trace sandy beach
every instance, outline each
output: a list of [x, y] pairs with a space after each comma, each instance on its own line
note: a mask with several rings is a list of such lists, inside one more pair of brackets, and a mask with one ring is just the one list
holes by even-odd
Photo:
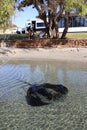
[[17, 59], [22, 60], [38, 60], [36, 61], [41, 60], [52, 60], [72, 62], [74, 61], [75, 62], [82, 62], [87, 63], [87, 48], [30, 48], [26, 49], [20, 48], [0, 48], [0, 60], [4, 62], [8, 61], [9, 60], [13, 60]]

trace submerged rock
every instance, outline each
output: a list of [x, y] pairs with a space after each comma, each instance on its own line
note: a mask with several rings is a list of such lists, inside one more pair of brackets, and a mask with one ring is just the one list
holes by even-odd
[[32, 105], [33, 106], [40, 106], [49, 104], [53, 101], [57, 100], [62, 97], [62, 96], [67, 94], [68, 93], [68, 89], [64, 86], [60, 84], [61, 85], [57, 85], [48, 83], [44, 83], [44, 84], [37, 85], [35, 84], [30, 86], [27, 92], [27, 98], [28, 104]]

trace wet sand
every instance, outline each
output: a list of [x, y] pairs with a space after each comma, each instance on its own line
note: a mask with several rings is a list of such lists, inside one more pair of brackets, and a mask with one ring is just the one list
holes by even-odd
[[38, 60], [36, 61], [41, 60], [39, 61], [48, 60], [64, 61], [74, 62], [72, 61], [77, 62], [82, 62], [87, 63], [87, 48], [27, 48], [29, 49], [20, 48], [22, 49], [18, 48], [0, 48], [0, 60], [5, 62], [9, 60], [17, 60], [15, 59], [22, 60]]

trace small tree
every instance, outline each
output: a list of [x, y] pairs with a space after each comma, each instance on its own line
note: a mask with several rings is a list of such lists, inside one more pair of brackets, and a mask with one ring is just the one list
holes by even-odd
[[7, 29], [10, 24], [11, 26], [11, 16], [15, 13], [14, 6], [15, 4], [13, 0], [0, 0], [0, 29], [3, 29], [5, 32], [6, 27]]

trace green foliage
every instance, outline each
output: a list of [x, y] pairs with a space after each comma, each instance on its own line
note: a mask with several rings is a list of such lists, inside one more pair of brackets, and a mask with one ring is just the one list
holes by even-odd
[[11, 26], [11, 16], [15, 13], [14, 8], [15, 3], [14, 2], [13, 0], [1, 0], [0, 3], [0, 29], [1, 27], [4, 31], [10, 24]]
[[21, 40], [25, 38], [28, 38], [29, 37], [28, 34], [2, 34], [4, 35], [0, 35], [0, 41], [3, 40]]
[[84, 15], [87, 14], [87, 5], [82, 2], [79, 2], [78, 6], [78, 10], [80, 15]]
[[74, 0], [70, 1], [72, 0], [67, 0], [65, 3], [65, 10], [69, 12], [73, 10], [74, 9], [76, 9], [77, 12], [75, 13], [78, 13], [80, 15], [86, 15], [87, 13], [87, 5], [85, 0]]

